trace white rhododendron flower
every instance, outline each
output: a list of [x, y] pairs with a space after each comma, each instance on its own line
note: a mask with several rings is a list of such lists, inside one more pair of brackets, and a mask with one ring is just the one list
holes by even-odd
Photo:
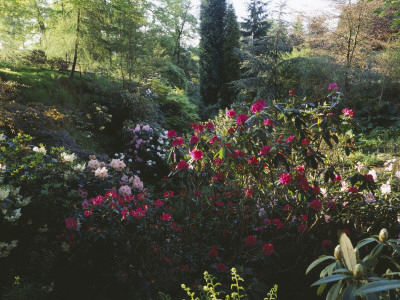
[[120, 171], [126, 167], [125, 163], [122, 160], [118, 159], [112, 159], [111, 163], [110, 164], [111, 167], [118, 171]]
[[39, 147], [41, 148], [35, 146], [32, 150], [35, 152], [42, 153], [40, 154], [46, 155], [47, 152], [44, 146]]
[[91, 159], [88, 163], [88, 167], [95, 170], [99, 168], [100, 168], [100, 162], [96, 159]]
[[62, 152], [61, 155], [61, 160], [64, 162], [72, 162], [76, 159], [76, 155], [74, 153], [70, 154], [66, 153], [67, 152]]
[[99, 168], [95, 170], [95, 175], [96, 177], [107, 178], [108, 176], [108, 171], [104, 166], [103, 168]]
[[390, 194], [391, 192], [391, 186], [389, 180], [386, 184], [382, 184], [381, 189], [382, 194]]

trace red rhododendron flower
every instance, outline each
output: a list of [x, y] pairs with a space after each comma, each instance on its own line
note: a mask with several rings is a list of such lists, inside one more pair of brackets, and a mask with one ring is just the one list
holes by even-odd
[[228, 134], [233, 135], [235, 133], [235, 129], [233, 128], [229, 128], [227, 132]]
[[227, 269], [226, 265], [222, 263], [218, 263], [216, 268], [217, 272], [225, 272], [226, 268]]
[[312, 187], [315, 195], [316, 195], [320, 194], [321, 190], [319, 186], [314, 187], [313, 185]]
[[223, 230], [222, 234], [223, 236], [224, 237], [225, 237], [230, 233], [229, 230]]
[[343, 179], [339, 176], [341, 175], [336, 175], [334, 179], [334, 182], [338, 182], [337, 181], [339, 182]]
[[214, 258], [218, 257], [218, 250], [217, 252], [218, 246], [217, 248], [213, 247], [213, 248], [209, 250], [208, 255], [209, 257]]
[[351, 109], [344, 108], [342, 111], [342, 113], [346, 116], [350, 117], [354, 117], [355, 116], [355, 112]]
[[271, 154], [271, 146], [267, 145], [263, 146], [258, 154], [259, 155], [267, 155]]
[[217, 173], [215, 177], [216, 177], [217, 181], [225, 181], [225, 175], [223, 173], [219, 172], [220, 173]]
[[263, 124], [267, 126], [269, 126], [273, 127], [274, 125], [274, 124], [271, 119], [266, 119], [268, 120], [264, 120]]
[[231, 118], [235, 117], [236, 116], [236, 112], [233, 110], [229, 110], [226, 112], [226, 116], [230, 117]]
[[303, 175], [304, 175], [305, 169], [303, 166], [298, 166], [296, 169], [296, 173]]
[[195, 149], [190, 153], [192, 159], [195, 161], [201, 160], [203, 158], [203, 154], [201, 150]]
[[297, 175], [295, 178], [299, 181], [298, 182], [297, 186], [305, 192], [307, 192], [310, 188], [309, 182], [308, 182], [306, 178], [301, 175]]
[[220, 139], [216, 136], [214, 136], [209, 142], [209, 144], [214, 145], [215, 142], [220, 142]]
[[292, 178], [291, 174], [287, 173], [282, 173], [279, 180], [282, 185], [289, 185], [292, 179]]
[[157, 199], [154, 203], [155, 207], [158, 208], [164, 205], [164, 203], [161, 199]]
[[267, 219], [264, 221], [264, 225], [270, 225], [272, 221], [270, 220], [272, 219]]
[[69, 229], [74, 230], [78, 228], [78, 224], [77, 220], [76, 220], [72, 218], [66, 218], [65, 221], [66, 227]]
[[282, 224], [281, 223], [280, 219], [276, 218], [272, 220], [272, 223], [276, 225], [278, 224]]
[[302, 233], [303, 232], [307, 229], [307, 226], [305, 224], [301, 224], [298, 228], [298, 232]]
[[209, 130], [212, 131], [214, 131], [214, 124], [210, 122], [208, 122], [205, 127]]
[[182, 161], [178, 162], [176, 169], [177, 167], [177, 170], [188, 170], [189, 166], [189, 164], [185, 161]]
[[172, 130], [169, 130], [167, 134], [168, 138], [172, 139], [173, 138], [177, 136], [177, 135], [176, 131]]
[[342, 232], [349, 236], [350, 234], [350, 230], [348, 229], [342, 229]]
[[325, 240], [321, 242], [321, 247], [324, 248], [330, 248], [332, 245], [331, 241], [327, 240]]
[[254, 192], [252, 189], [246, 189], [245, 191], [245, 195], [249, 196], [247, 197], [252, 197]]
[[348, 192], [351, 194], [357, 194], [358, 192], [358, 188], [356, 187], [352, 187], [348, 189]]
[[337, 209], [337, 206], [335, 202], [329, 201], [326, 205], [327, 208], [330, 209], [334, 210]]
[[247, 237], [245, 241], [246, 246], [250, 248], [254, 248], [257, 244], [257, 241], [255, 236], [250, 235], [250, 236]]
[[255, 113], [260, 112], [265, 109], [266, 104], [265, 101], [260, 99], [256, 103], [251, 106], [250, 111], [251, 109], [252, 113]]
[[200, 132], [204, 132], [204, 126], [201, 124], [197, 124], [195, 127], [195, 131]]
[[316, 200], [311, 201], [309, 205], [310, 205], [310, 207], [316, 211], [320, 211], [322, 208], [322, 204], [319, 200], [315, 199]]
[[293, 208], [289, 205], [285, 205], [283, 209], [285, 211], [293, 210], [291, 209]]
[[289, 97], [293, 97], [295, 94], [295, 90], [294, 89], [290, 89], [289, 92]]
[[238, 124], [239, 126], [244, 124], [248, 119], [249, 117], [245, 114], [240, 114], [236, 119], [237, 126]]
[[172, 143], [172, 146], [175, 147], [179, 146], [179, 147], [183, 145], [184, 141], [185, 140], [181, 137], [177, 137]]
[[262, 251], [264, 255], [272, 255], [270, 254], [274, 253], [274, 248], [272, 244], [266, 244], [262, 247]]
[[301, 141], [301, 142], [304, 147], [308, 147], [310, 144], [310, 139], [306, 138]]
[[365, 174], [364, 176], [368, 181], [373, 182], [374, 182], [374, 179], [372, 174], [367, 174], [369, 173]]
[[308, 214], [304, 215], [302, 215], [301, 217], [306, 223], [308, 219]]
[[250, 157], [248, 160], [248, 164], [253, 166], [256, 167], [258, 166], [258, 161], [256, 157]]
[[171, 215], [167, 213], [163, 212], [162, 216], [160, 216], [160, 219], [163, 221], [171, 221]]
[[199, 142], [200, 139], [196, 136], [195, 136], [191, 137], [191, 138], [189, 142], [190, 144], [194, 144], [198, 142]]

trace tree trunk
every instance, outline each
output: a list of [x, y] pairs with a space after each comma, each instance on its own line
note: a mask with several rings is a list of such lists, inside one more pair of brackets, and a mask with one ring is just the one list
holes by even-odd
[[74, 76], [77, 60], [78, 51], [79, 43], [80, 24], [80, 9], [78, 9], [77, 20], [76, 38], [75, 45], [73, 62], [71, 72], [69, 77], [71, 81], [74, 77]]

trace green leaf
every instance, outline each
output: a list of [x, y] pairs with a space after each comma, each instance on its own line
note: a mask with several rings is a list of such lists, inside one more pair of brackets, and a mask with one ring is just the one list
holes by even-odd
[[310, 286], [314, 286], [319, 285], [326, 283], [337, 281], [344, 279], [348, 277], [348, 275], [340, 274], [335, 274], [337, 275], [333, 275], [325, 277], [317, 281]]
[[337, 282], [339, 283], [334, 284], [330, 289], [327, 295], [326, 299], [329, 300], [334, 300], [338, 299], [342, 285], [342, 282]]
[[332, 274], [341, 273], [348, 273], [352, 274], [353, 273], [349, 270], [345, 268], [339, 268], [341, 269], [337, 269], [332, 272]]
[[322, 294], [324, 291], [327, 285], [327, 283], [320, 285], [318, 289], [317, 290], [317, 294], [318, 296], [322, 295]]
[[345, 262], [348, 269], [352, 271], [353, 271], [357, 262], [353, 247], [350, 240], [345, 233], [341, 233], [340, 240], [341, 249], [343, 256]]
[[399, 254], [400, 254], [400, 248], [395, 244], [389, 241], [388, 240], [388, 244]]
[[342, 296], [342, 300], [356, 300], [355, 293], [357, 289], [357, 286], [354, 284], [350, 284], [345, 290]]
[[327, 256], [323, 255], [324, 256], [321, 256], [316, 260], [311, 263], [307, 269], [305, 274], [307, 275], [311, 269], [312, 269], [317, 265], [324, 261], [329, 260], [327, 259], [331, 259], [335, 260], [335, 257], [331, 256]]
[[366, 294], [378, 292], [383, 291], [400, 288], [400, 280], [379, 280], [381, 281], [377, 281], [371, 282], [365, 285], [358, 289], [357, 290], [355, 294], [359, 296]]
[[370, 255], [369, 260], [373, 260], [373, 259], [377, 258], [382, 251], [384, 247], [384, 244], [380, 244], [376, 245], [374, 249], [371, 251]]
[[358, 243], [356, 247], [356, 249], [359, 249], [365, 245], [369, 244], [370, 243], [376, 241], [377, 243], [377, 240], [373, 238], [368, 238], [364, 239], [359, 242]]

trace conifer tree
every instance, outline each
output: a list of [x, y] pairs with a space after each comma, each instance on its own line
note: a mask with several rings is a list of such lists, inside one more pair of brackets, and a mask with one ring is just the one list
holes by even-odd
[[200, 94], [202, 102], [206, 105], [212, 105], [217, 103], [222, 81], [224, 34], [224, 24], [226, 12], [226, 0], [202, 0], [200, 16], [200, 70]]
[[240, 49], [240, 38], [241, 34], [239, 24], [237, 20], [236, 14], [232, 4], [229, 4], [227, 10], [225, 21], [224, 40], [224, 44], [223, 51], [224, 55], [223, 60], [222, 76], [221, 83], [222, 81], [222, 86], [220, 90], [219, 101], [219, 107], [227, 107], [233, 102], [235, 93], [233, 88], [230, 83], [239, 79], [240, 77], [240, 57], [237, 50]]

